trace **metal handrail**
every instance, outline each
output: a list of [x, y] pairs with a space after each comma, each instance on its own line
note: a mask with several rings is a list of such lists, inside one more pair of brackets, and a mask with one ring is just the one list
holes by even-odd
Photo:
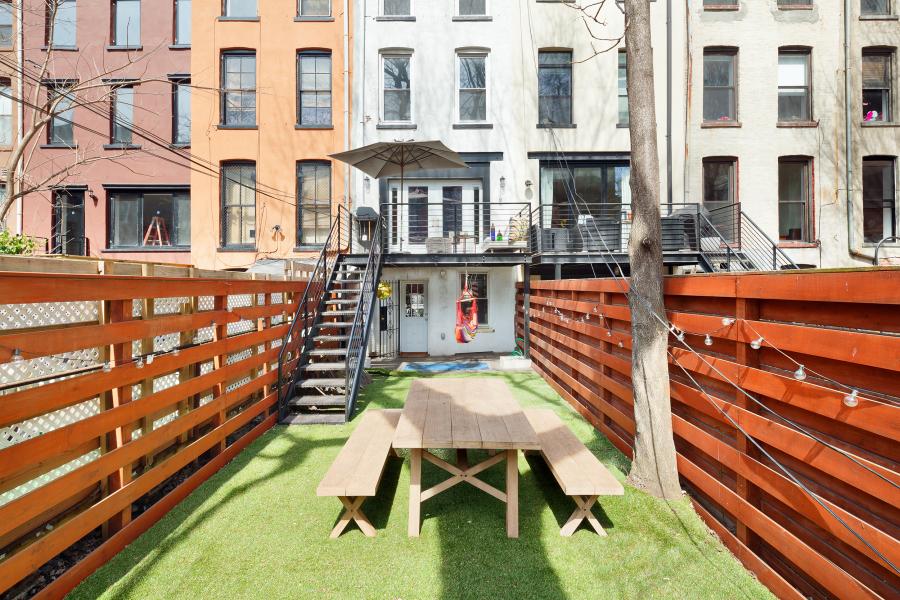
[[879, 262], [878, 255], [879, 257], [880, 250], [883, 244], [890, 241], [900, 241], [900, 237], [891, 235], [893, 236], [887, 236], [881, 239], [876, 245], [874, 254], [873, 263], [874, 266], [878, 266]]
[[360, 288], [360, 293], [347, 346], [346, 357], [345, 385], [346, 395], [345, 413], [348, 421], [352, 416], [365, 362], [364, 352], [368, 346], [368, 338], [371, 328], [371, 318], [377, 297], [376, 290], [381, 274], [383, 251], [381, 238], [384, 234], [385, 224], [383, 218], [379, 214]]
[[787, 267], [795, 269], [798, 268], [791, 258], [770, 238], [765, 233], [755, 222], [740, 209], [740, 204], [738, 204], [738, 210], [741, 217], [742, 225], [742, 232], [744, 228], [743, 223], [744, 219], [753, 228], [756, 235], [763, 238], [772, 248], [773, 252], [773, 270], [777, 270], [777, 257], [780, 256], [785, 262]]
[[[339, 209], [319, 256], [315, 268], [310, 276], [302, 298], [296, 309], [290, 326], [283, 339], [278, 357], [278, 373], [276, 385], [277, 390], [279, 419], [283, 418], [286, 400], [292, 395], [297, 379], [292, 375], [286, 391], [282, 394], [282, 388], [284, 381], [284, 365], [286, 356], [294, 350], [294, 335], [299, 323], [303, 323], [302, 330], [306, 332], [304, 341], [306, 346], [312, 343], [310, 334], [311, 326], [310, 318], [314, 319], [321, 310], [321, 306], [328, 282], [333, 275], [337, 260], [342, 251], [342, 222], [346, 222], [349, 228], [348, 243], [352, 243], [352, 215], [344, 209], [347, 214], [342, 217], [343, 212]], [[309, 307], [312, 303], [316, 307], [314, 312], [310, 314]]]

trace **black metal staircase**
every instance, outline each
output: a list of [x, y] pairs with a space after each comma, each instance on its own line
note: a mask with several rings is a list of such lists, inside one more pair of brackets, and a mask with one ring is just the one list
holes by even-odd
[[[381, 223], [377, 226], [364, 262], [349, 260], [352, 250], [353, 217], [345, 212], [336, 221], [320, 256], [318, 263], [285, 342], [284, 356], [279, 358], [280, 381], [286, 381], [279, 393], [280, 421], [285, 424], [344, 424], [352, 416], [362, 376], [368, 339], [382, 265]], [[292, 332], [296, 335], [302, 331], [304, 343], [295, 363], [286, 350]], [[291, 373], [282, 365], [294, 365]], [[340, 224], [341, 217], [347, 222]]]
[[708, 272], [772, 271], [799, 268], [782, 249], [753, 221], [740, 209], [740, 202], [710, 210], [706, 213], [698, 211], [698, 247], [701, 266]]

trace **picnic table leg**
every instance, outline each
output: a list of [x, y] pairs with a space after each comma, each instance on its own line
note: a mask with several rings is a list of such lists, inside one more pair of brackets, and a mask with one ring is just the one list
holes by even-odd
[[420, 529], [421, 482], [422, 449], [411, 449], [410, 456], [410, 487], [409, 510], [408, 537], [418, 537]]
[[506, 514], [507, 532], [508, 538], [518, 538], [519, 534], [518, 519], [518, 450], [506, 450], [506, 462], [507, 460], [506, 479], [507, 512]]

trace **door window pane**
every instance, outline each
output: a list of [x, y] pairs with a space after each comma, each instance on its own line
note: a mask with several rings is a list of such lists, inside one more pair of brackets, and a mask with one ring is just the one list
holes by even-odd
[[257, 17], [257, 4], [256, 0], [225, 0], [225, 16], [239, 18], [253, 18]]
[[115, 19], [112, 44], [119, 46], [139, 46], [141, 43], [141, 5], [140, 0], [116, 0], [113, 7]]
[[463, 16], [478, 16], [486, 14], [486, 0], [458, 0], [459, 4], [459, 14]]
[[405, 308], [405, 317], [425, 317], [425, 285], [421, 283], [406, 283], [404, 296]]
[[298, 242], [302, 245], [316, 245], [325, 243], [330, 229], [331, 191], [331, 163], [304, 162], [298, 164], [298, 180], [300, 225]]
[[192, 0], [176, 0], [175, 9], [175, 37], [174, 42], [178, 45], [191, 45], [191, 28]]
[[891, 159], [879, 159], [863, 158], [863, 225], [865, 242], [876, 243], [885, 237], [896, 235], [896, 225], [897, 221], [896, 208], [897, 202], [895, 186], [895, 161]]
[[52, 229], [52, 243], [51, 254], [86, 255], [88, 250], [85, 235], [84, 202], [84, 191], [76, 189], [60, 189], [53, 192], [53, 199], [54, 207]]
[[486, 121], [486, 55], [478, 56], [459, 56], [459, 99], [460, 121], [469, 122]]
[[892, 60], [893, 56], [892, 52], [876, 51], [864, 51], [862, 57], [862, 109], [864, 121], [891, 121], [892, 90]]
[[300, 0], [300, 16], [329, 16], [331, 13], [331, 0]]
[[302, 125], [317, 126], [330, 126], [332, 122], [332, 68], [331, 55], [324, 53], [304, 53], [298, 54], [298, 123]]
[[406, 122], [411, 120], [411, 95], [410, 56], [383, 56], [383, 76], [384, 94], [383, 101], [384, 121]]
[[174, 130], [173, 143], [180, 145], [189, 145], [191, 140], [191, 89], [189, 81], [180, 81], [175, 83], [174, 110]]
[[811, 117], [809, 75], [809, 62], [810, 56], [808, 52], [780, 52], [778, 68], [778, 121], [809, 121]]
[[629, 125], [629, 115], [627, 89], [627, 56], [625, 52], [620, 51], [618, 54], [618, 123], [622, 125]]
[[256, 241], [256, 166], [252, 163], [227, 163], [222, 166], [222, 212], [223, 246], [253, 246]]
[[134, 88], [125, 86], [116, 88], [113, 92], [113, 120], [112, 137], [111, 142], [114, 144], [132, 144], [133, 140], [133, 135], [132, 130], [134, 122]]
[[227, 53], [223, 55], [222, 68], [222, 82], [223, 96], [222, 121], [223, 125], [242, 126], [252, 126], [256, 124], [256, 65], [254, 53]]
[[539, 95], [539, 124], [572, 124], [572, 52], [540, 52], [538, 81]]
[[190, 210], [189, 195], [185, 192], [118, 192], [110, 195], [110, 247], [119, 248], [166, 247], [188, 247], [190, 243]]
[[409, 241], [412, 243], [421, 243], [425, 241], [428, 236], [428, 186], [410, 186], [408, 189], [408, 227]]
[[789, 160], [781, 159], [779, 163], [779, 178], [778, 182], [779, 196], [779, 239], [790, 241], [809, 241], [809, 162], [805, 160]]
[[388, 16], [406, 16], [411, 15], [410, 0], [382, 0], [383, 4], [383, 15]]
[[704, 57], [704, 73], [703, 120], [709, 122], [736, 120], [735, 95], [735, 54], [722, 52], [705, 52]]
[[52, 31], [49, 37], [52, 45], [61, 47], [65, 46], [74, 47], [76, 44], [76, 0], [61, 0], [55, 6], [55, 14], [53, 11], [54, 5], [48, 5], [48, 18], [52, 20]]

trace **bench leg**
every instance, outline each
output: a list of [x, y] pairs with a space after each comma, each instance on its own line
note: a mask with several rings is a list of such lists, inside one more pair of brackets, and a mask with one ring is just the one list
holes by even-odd
[[409, 509], [408, 537], [419, 537], [420, 525], [421, 483], [422, 449], [412, 449], [410, 453], [410, 486]]
[[344, 530], [351, 521], [355, 521], [362, 532], [368, 537], [375, 537], [376, 531], [360, 507], [365, 499], [365, 497], [362, 496], [358, 497], [338, 497], [345, 507], [345, 511], [329, 536], [333, 539], [339, 537]]
[[575, 495], [573, 498], [578, 506], [561, 529], [560, 534], [566, 537], [571, 536], [575, 531], [583, 520], [587, 519], [590, 524], [599, 535], [606, 536], [607, 534], [591, 511], [592, 508], [599, 496], [581, 496]]

